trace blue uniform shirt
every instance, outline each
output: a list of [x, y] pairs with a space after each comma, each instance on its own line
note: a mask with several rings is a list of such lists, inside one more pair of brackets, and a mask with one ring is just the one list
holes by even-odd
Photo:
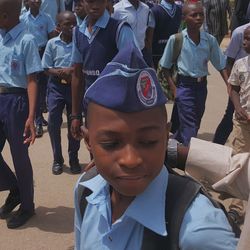
[[[112, 224], [111, 218], [110, 188], [108, 183], [99, 175], [88, 181], [77, 183], [75, 193], [75, 233], [76, 237], [75, 250], [104, 250], [108, 249], [119, 250], [130, 249], [137, 250], [141, 248], [144, 226], [158, 234], [163, 235], [167, 235], [167, 231], [165, 221], [165, 215], [166, 193], [168, 178], [168, 172], [164, 166], [160, 173], [141, 194], [137, 196], [129, 206], [121, 218]], [[198, 195], [187, 211], [184, 217], [180, 232], [180, 249], [185, 250], [226, 250], [236, 249], [237, 242], [224, 214], [220, 209], [215, 208], [207, 198], [202, 195]], [[94, 192], [86, 198], [88, 203], [85, 212], [83, 222], [81, 219], [77, 197], [78, 197], [78, 189], [81, 185], [88, 188]]]
[[8, 32], [6, 33], [1, 29], [0, 36], [0, 49], [1, 53], [0, 60], [0, 86], [11, 87], [16, 87], [27, 88], [27, 75], [37, 72], [42, 71], [41, 62], [36, 43], [34, 38], [31, 34], [27, 33], [27, 31], [24, 24], [20, 23]]
[[58, 13], [65, 11], [65, 5], [64, 0], [42, 0], [42, 3], [40, 9], [42, 11], [45, 13], [46, 13], [52, 18], [55, 23], [56, 21], [56, 17]]
[[61, 40], [60, 35], [56, 37], [49, 40], [46, 46], [46, 47], [42, 60], [42, 65], [44, 69], [53, 68], [61, 68], [70, 67], [71, 63], [72, 47], [72, 42], [67, 44], [67, 43]]
[[[82, 23], [79, 28], [79, 31], [83, 33], [88, 39], [90, 44], [92, 42], [100, 29], [104, 29], [107, 26], [110, 16], [107, 10], [105, 10], [103, 15], [98, 19], [93, 28], [92, 33], [89, 33], [87, 26], [88, 21], [88, 17], [86, 17]], [[117, 37], [116, 43], [117, 45], [118, 50], [119, 50], [124, 47], [127, 43], [131, 43], [132, 42], [138, 47], [134, 34], [131, 28], [127, 25], [122, 25], [122, 26]], [[76, 45], [75, 39], [75, 35], [73, 39], [74, 40], [73, 45], [72, 59], [72, 63], [82, 63], [83, 61], [82, 56], [78, 49]]]
[[[182, 31], [183, 37], [183, 42], [182, 49], [177, 61], [178, 69], [178, 73], [185, 76], [198, 77], [202, 77], [208, 75], [208, 63], [210, 60], [214, 67], [219, 71], [226, 67], [226, 56], [222, 52], [215, 37], [205, 32], [201, 31], [200, 34], [200, 42], [197, 46], [189, 37], [186, 29]], [[162, 57], [160, 61], [160, 65], [165, 68], [169, 69], [173, 66], [172, 62], [173, 50], [175, 37], [173, 34], [169, 39], [166, 46]]]
[[48, 34], [52, 32], [55, 28], [55, 26], [54, 22], [51, 17], [47, 14], [40, 11], [38, 15], [35, 18], [29, 11], [25, 13], [20, 17], [20, 21], [24, 22], [29, 32], [34, 35], [35, 38], [39, 48], [46, 46], [46, 44], [48, 40]]

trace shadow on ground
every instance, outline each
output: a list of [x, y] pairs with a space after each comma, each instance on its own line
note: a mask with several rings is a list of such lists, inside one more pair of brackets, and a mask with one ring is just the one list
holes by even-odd
[[21, 228], [30, 227], [35, 227], [43, 231], [49, 232], [60, 233], [72, 233], [74, 230], [73, 226], [74, 216], [74, 209], [69, 207], [59, 206], [55, 208], [51, 208], [40, 206], [36, 208], [36, 215], [23, 227]]

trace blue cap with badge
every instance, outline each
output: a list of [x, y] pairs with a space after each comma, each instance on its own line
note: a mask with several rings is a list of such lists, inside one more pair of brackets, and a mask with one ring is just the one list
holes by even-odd
[[164, 105], [167, 101], [163, 91], [157, 78], [155, 70], [147, 66], [140, 52], [134, 45], [130, 44], [118, 52], [118, 53], [111, 62], [107, 64], [107, 65], [98, 78], [87, 90], [84, 97], [86, 106], [85, 109], [90, 101], [110, 109], [116, 110], [122, 112], [138, 112], [158, 106]]

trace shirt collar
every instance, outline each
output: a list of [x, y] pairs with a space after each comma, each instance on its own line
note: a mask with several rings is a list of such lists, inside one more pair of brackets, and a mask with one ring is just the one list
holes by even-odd
[[[137, 221], [145, 227], [156, 233], [160, 235], [166, 236], [167, 234], [165, 219], [166, 190], [167, 188], [168, 173], [165, 166], [164, 166], [159, 174], [150, 184], [143, 193], [142, 193], [135, 198], [124, 214], [130, 217]], [[143, 206], [143, 211], [142, 209]]]
[[[97, 21], [94, 26], [95, 27], [104, 28], [102, 29], [106, 28], [107, 25], [109, 20], [110, 16], [107, 10], [105, 10], [103, 14]], [[83, 31], [87, 28], [88, 21], [88, 17], [87, 15], [80, 26], [80, 30], [84, 30]]]
[[[154, 179], [144, 191], [144, 192], [137, 196], [136, 197], [125, 212], [123, 216], [127, 216], [134, 219], [134, 220], [158, 234], [165, 236], [167, 235], [166, 225], [165, 220], [165, 216], [166, 192], [168, 180], [168, 172], [164, 166], [157, 177]], [[86, 198], [89, 203], [94, 204], [104, 202], [109, 194], [109, 185], [99, 174], [97, 176], [87, 181], [81, 182], [79, 184], [91, 190], [93, 193]]]
[[[129, 8], [133, 7], [135, 10], [135, 7], [127, 0], [122, 0], [123, 2], [123, 7], [125, 8]], [[137, 11], [141, 6], [141, 2], [140, 0], [138, 6]]]
[[40, 10], [38, 14], [35, 18], [31, 13], [29, 9], [27, 12], [27, 15], [34, 19], [37, 19], [40, 15], [41, 17], [41, 12]]
[[162, 0], [161, 3], [161, 5], [167, 9], [168, 10], [172, 10], [174, 6], [174, 4], [169, 3], [164, 0]]
[[[208, 40], [208, 36], [207, 36], [206, 32], [200, 31], [200, 40], [206, 40], [207, 41]], [[182, 31], [184, 36], [191, 40], [189, 36], [188, 37], [187, 29], [188, 28], [185, 29]]]
[[3, 42], [5, 43], [9, 41], [10, 39], [15, 40], [18, 35], [24, 30], [25, 30], [25, 25], [21, 22], [18, 24], [9, 31], [5, 33], [3, 33]]

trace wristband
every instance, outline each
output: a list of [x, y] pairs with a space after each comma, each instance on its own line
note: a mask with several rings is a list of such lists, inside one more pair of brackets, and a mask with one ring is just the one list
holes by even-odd
[[82, 115], [80, 114], [78, 115], [70, 115], [69, 118], [70, 116], [70, 121], [75, 120], [75, 119], [81, 121], [82, 119]]
[[167, 154], [167, 161], [166, 161], [169, 166], [173, 168], [175, 168], [177, 165], [177, 148], [178, 144], [181, 144], [175, 139], [169, 139], [168, 143]]

